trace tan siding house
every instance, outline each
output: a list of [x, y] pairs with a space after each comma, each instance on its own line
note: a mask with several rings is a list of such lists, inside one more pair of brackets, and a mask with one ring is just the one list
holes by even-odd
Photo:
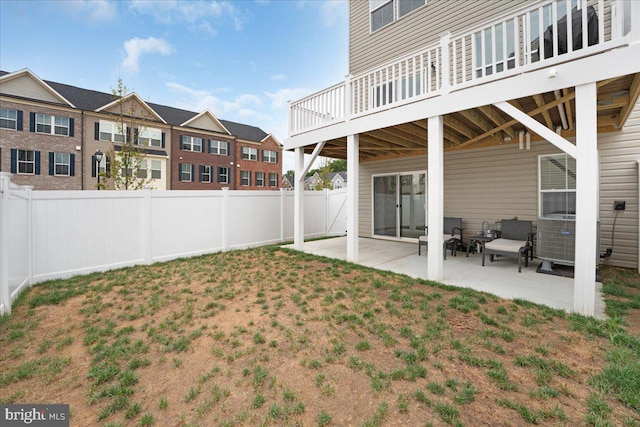
[[[347, 260], [358, 261], [358, 236], [412, 242], [428, 223], [429, 242], [427, 279], [442, 280], [443, 266], [440, 230], [444, 216], [463, 217], [464, 241], [502, 219], [516, 218], [533, 222], [534, 253], [547, 263], [565, 263], [574, 267], [574, 310], [587, 314], [594, 314], [594, 271], [599, 260], [619, 266], [639, 268], [638, 162], [640, 157], [640, 3], [609, 0], [569, 1], [550, 0], [518, 1], [375, 0], [349, 2], [349, 75], [341, 82], [290, 104], [289, 133], [284, 148], [296, 151], [296, 174], [309, 169], [301, 153], [347, 159], [347, 173], [353, 178], [348, 188]], [[294, 239], [298, 248], [303, 246], [302, 220], [298, 220]], [[548, 255], [553, 245], [569, 248], [560, 258]], [[614, 210], [614, 201], [626, 201], [626, 210]], [[304, 195], [296, 184], [297, 200]], [[304, 215], [298, 201], [298, 216]]]

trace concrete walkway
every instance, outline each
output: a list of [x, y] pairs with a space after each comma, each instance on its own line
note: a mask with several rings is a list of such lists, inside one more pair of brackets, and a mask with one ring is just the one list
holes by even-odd
[[[491, 263], [487, 258], [485, 268], [481, 264], [481, 254], [470, 254], [468, 259], [465, 253], [459, 253], [455, 258], [448, 253], [444, 265], [444, 276], [442, 282], [453, 286], [470, 288], [510, 299], [518, 298], [573, 312], [573, 279], [535, 272], [541, 260], [535, 259], [518, 274], [517, 258], [501, 258]], [[426, 251], [422, 251], [422, 256], [418, 256], [416, 243], [399, 242], [365, 238], [359, 238], [359, 264], [366, 266], [425, 279], [427, 275], [427, 266]], [[304, 252], [336, 259], [346, 260], [346, 236], [328, 239], [304, 242]], [[596, 282], [596, 302], [595, 313], [597, 318], [604, 318], [605, 305], [601, 291], [602, 285]]]

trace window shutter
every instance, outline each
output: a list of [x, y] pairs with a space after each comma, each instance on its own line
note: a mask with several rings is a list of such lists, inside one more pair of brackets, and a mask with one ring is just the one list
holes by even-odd
[[69, 118], [69, 137], [74, 137], [74, 122], [75, 124], [74, 118]]
[[205, 151], [205, 147], [206, 141], [203, 137], [200, 149], [200, 152], [204, 153]]
[[217, 182], [220, 183], [221, 183], [221, 175], [222, 169], [223, 168], [219, 167], [216, 169], [218, 170], [217, 177]]
[[128, 127], [127, 126], [126, 133], [126, 142], [130, 142], [131, 140], [131, 134], [130, 130], [132, 130]]
[[212, 152], [212, 140], [208, 139], [207, 142], [207, 151], [210, 155]]
[[106, 177], [110, 177], [111, 175], [111, 161], [109, 156], [107, 156], [106, 159], [106, 167], [105, 165], [106, 172], [105, 170]]
[[275, 152], [275, 158], [277, 164], [278, 162], [278, 154], [279, 153]]
[[[182, 163], [178, 163], [178, 181], [182, 181]], [[181, 144], [182, 146], [182, 143]]]
[[75, 176], [75, 154], [70, 154], [70, 176]]
[[161, 147], [164, 148], [165, 148], [165, 132], [162, 132], [161, 137]]
[[53, 152], [49, 152], [49, 175], [54, 175], [54, 161], [55, 153]]
[[17, 173], [17, 149], [11, 149], [10, 151], [11, 163], [10, 170], [13, 174]]
[[192, 164], [190, 165], [191, 169], [191, 180], [189, 181], [194, 182], [195, 180], [195, 176], [194, 178], [195, 171], [194, 164]]
[[40, 171], [41, 161], [40, 151], [35, 151], [35, 173], [36, 175], [40, 175]]
[[96, 122], [94, 125], [94, 138], [95, 140], [99, 140], [100, 125], [99, 122]]
[[91, 176], [95, 178], [97, 176], [97, 172], [98, 166], [96, 163], [97, 160], [95, 155], [92, 155], [91, 160]]
[[179, 148], [181, 150], [183, 150], [183, 139], [184, 135], [180, 135]]
[[17, 129], [18, 131], [22, 131], [23, 129], [23, 111], [19, 110], [17, 112]]
[[138, 145], [139, 143], [139, 128], [135, 128], [134, 131], [134, 139], [133, 141], [134, 145]]
[[35, 128], [36, 116], [34, 112], [30, 112], [30, 132], [35, 132]]
[[203, 178], [203, 169], [204, 169], [203, 165], [199, 165], [199, 182], [202, 182]]

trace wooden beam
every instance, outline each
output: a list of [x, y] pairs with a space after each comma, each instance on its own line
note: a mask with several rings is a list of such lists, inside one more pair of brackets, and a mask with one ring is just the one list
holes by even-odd
[[464, 110], [459, 112], [465, 118], [472, 122], [482, 130], [486, 132], [491, 130], [494, 126], [487, 120], [475, 110]]
[[624, 94], [624, 95], [599, 98], [597, 102], [597, 110], [600, 111], [624, 107], [630, 105], [630, 98], [629, 94]]
[[449, 128], [450, 128], [459, 133], [467, 138], [473, 138], [479, 134], [474, 131], [463, 123], [454, 117], [454, 116], [450, 114], [445, 116], [444, 117], [444, 125]]
[[[571, 104], [571, 100], [567, 100], [564, 105], [566, 118], [567, 118], [568, 126], [569, 130], [573, 130], [574, 128], [573, 115]], [[562, 89], [563, 96], [565, 96], [566, 97], [569, 93], [569, 89], [564, 88], [566, 89]]]
[[[479, 135], [461, 144], [461, 147], [467, 146], [475, 143], [485, 138], [494, 134], [499, 130], [503, 130], [507, 127], [519, 123], [519, 120], [513, 119], [505, 123], [492, 130]], [[525, 114], [532, 116], [539, 113], [543, 110], [552, 108], [571, 99], [575, 98], [575, 92], [572, 92], [567, 95], [548, 103], [544, 107], [540, 107]], [[522, 107], [518, 108], [519, 104], [517, 101], [512, 100], [507, 102], [523, 112]]]
[[623, 127], [637, 101], [640, 94], [640, 73], [637, 73], [634, 78], [632, 82], [630, 87], [629, 98], [629, 103], [627, 106], [623, 107], [620, 113], [620, 118], [618, 123], [618, 127], [621, 128]]
[[[549, 129], [554, 129], [554, 126], [550, 115], [548, 110], [542, 110], [541, 113], [544, 119], [546, 124]], [[541, 94], [534, 94], [533, 98], [535, 102], [538, 107], [543, 107], [545, 106], [545, 102]]]
[[[508, 121], [504, 119], [496, 109], [492, 106], [482, 106], [478, 109], [486, 116], [496, 125], [501, 125]], [[508, 127], [503, 130], [508, 135], [513, 139], [515, 138], [515, 131], [512, 127]]]

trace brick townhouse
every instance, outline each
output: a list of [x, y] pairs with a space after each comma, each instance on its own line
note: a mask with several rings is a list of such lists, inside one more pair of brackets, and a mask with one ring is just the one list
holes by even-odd
[[[275, 137], [254, 126], [219, 119], [208, 110], [198, 113], [143, 101], [134, 92], [117, 101], [111, 94], [43, 80], [27, 69], [11, 73], [0, 71], [0, 170], [14, 173], [13, 182], [22, 185], [32, 185], [35, 189], [50, 190], [65, 190], [96, 189], [98, 174], [127, 173], [127, 171], [110, 171], [110, 158], [106, 155], [98, 165], [95, 154], [98, 150], [104, 153], [119, 152], [123, 141], [133, 139], [145, 156], [139, 171], [131, 172], [143, 178], [148, 177], [152, 188], [184, 190], [216, 190], [226, 187], [232, 189], [272, 190], [280, 187], [282, 146]], [[121, 130], [115, 119], [126, 103], [125, 112], [135, 118]], [[108, 180], [107, 188], [113, 188], [112, 180]], [[251, 153], [243, 157], [243, 150]]]

